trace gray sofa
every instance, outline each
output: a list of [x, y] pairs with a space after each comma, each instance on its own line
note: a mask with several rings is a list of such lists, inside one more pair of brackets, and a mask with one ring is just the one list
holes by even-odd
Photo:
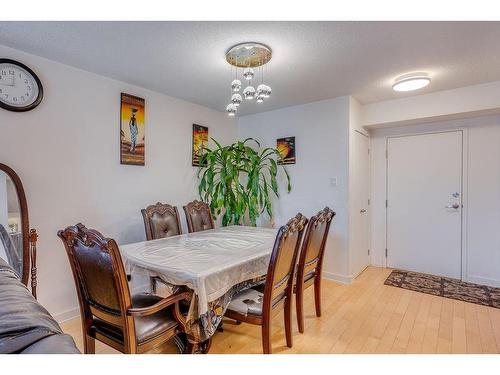
[[80, 353], [72, 337], [63, 333], [60, 327], [48, 312], [33, 297], [30, 292], [21, 282], [14, 270], [4, 261], [0, 257], [0, 354], [10, 353], [41, 354], [75, 354]]

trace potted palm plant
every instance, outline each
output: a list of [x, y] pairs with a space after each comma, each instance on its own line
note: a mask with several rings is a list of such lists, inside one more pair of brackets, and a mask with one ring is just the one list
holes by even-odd
[[286, 176], [287, 192], [291, 191], [290, 177], [285, 167], [277, 163], [281, 156], [277, 149], [273, 148], [260, 149], [260, 144], [257, 140], [250, 138], [236, 142], [228, 146], [223, 146], [212, 138], [217, 147], [211, 148], [205, 147], [200, 162], [200, 169], [198, 173], [199, 183], [199, 194], [201, 199], [210, 204], [212, 214], [216, 217], [222, 214], [222, 226], [243, 224], [248, 220], [254, 227], [258, 217], [265, 212], [272, 218], [273, 214], [271, 198], [273, 194], [279, 198], [278, 182], [277, 178], [278, 168], [282, 168]]

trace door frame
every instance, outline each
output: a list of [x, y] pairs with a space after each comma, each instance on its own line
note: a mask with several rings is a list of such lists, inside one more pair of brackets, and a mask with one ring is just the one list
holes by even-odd
[[[367, 252], [368, 250], [367, 259], [367, 265], [364, 269], [360, 271], [355, 274], [351, 274], [351, 267], [349, 264], [349, 273], [352, 280], [353, 280], [358, 276], [368, 267], [372, 264], [372, 259], [373, 253], [372, 249], [371, 226], [372, 219], [371, 206], [372, 182], [371, 184], [372, 174], [372, 163], [371, 140], [371, 136], [357, 129], [353, 130], [353, 138], [357, 133], [362, 136], [367, 140], [368, 156], [367, 164], [368, 170], [368, 181], [367, 214], [367, 221], [368, 225], [366, 236], [367, 234]], [[349, 227], [352, 228], [352, 223], [353, 217], [351, 212], [350, 218]], [[352, 199], [352, 195], [349, 191], [349, 200]], [[350, 175], [357, 172], [352, 169]], [[351, 263], [351, 256], [349, 256], [349, 263]], [[351, 237], [351, 232], [348, 236]], [[349, 183], [352, 183], [351, 179]], [[349, 205], [351, 206], [351, 202]]]
[[[462, 134], [462, 179], [461, 183], [462, 187], [462, 199], [461, 222], [461, 270], [460, 272], [462, 281], [468, 281], [467, 274], [467, 227], [468, 191], [468, 142], [468, 128], [458, 127], [460, 128], [452, 128], [438, 131], [410, 132], [402, 134], [386, 136], [385, 143], [385, 199], [388, 200], [388, 179], [389, 175], [388, 164], [388, 142], [390, 138], [399, 138], [411, 136], [425, 135], [447, 133], [460, 131]], [[388, 210], [386, 205], [385, 210], [385, 247], [387, 250], [388, 240]], [[388, 267], [388, 257], [384, 256], [384, 266]]]

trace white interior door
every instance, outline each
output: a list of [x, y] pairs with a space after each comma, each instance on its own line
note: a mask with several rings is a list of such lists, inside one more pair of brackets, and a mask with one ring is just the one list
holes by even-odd
[[387, 265], [390, 267], [461, 279], [462, 209], [462, 165], [463, 135], [461, 130], [431, 134], [388, 138], [387, 143]]
[[369, 256], [368, 252], [369, 246], [369, 218], [368, 214], [369, 184], [369, 138], [366, 136], [356, 131], [353, 137], [353, 181], [351, 193], [353, 194], [352, 206], [352, 216], [350, 241], [351, 255], [351, 275], [356, 276], [368, 266], [369, 262]]

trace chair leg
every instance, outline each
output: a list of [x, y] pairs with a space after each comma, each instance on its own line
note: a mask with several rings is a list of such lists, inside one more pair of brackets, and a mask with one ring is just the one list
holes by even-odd
[[299, 332], [302, 333], [304, 332], [304, 325], [303, 304], [303, 285], [298, 285], [297, 283], [296, 290], [296, 311], [298, 327]]
[[84, 344], [84, 353], [87, 354], [95, 354], [95, 338], [92, 337], [86, 334], [85, 333]]
[[271, 354], [272, 350], [271, 349], [270, 328], [270, 322], [263, 322], [262, 327], [262, 337], [263, 353], [266, 354]]
[[314, 288], [315, 302], [316, 315], [317, 317], [321, 317], [321, 278], [320, 276], [316, 276], [314, 284]]
[[284, 314], [285, 331], [286, 341], [288, 347], [291, 348], [293, 344], [292, 333], [291, 309], [291, 295], [285, 299]]

